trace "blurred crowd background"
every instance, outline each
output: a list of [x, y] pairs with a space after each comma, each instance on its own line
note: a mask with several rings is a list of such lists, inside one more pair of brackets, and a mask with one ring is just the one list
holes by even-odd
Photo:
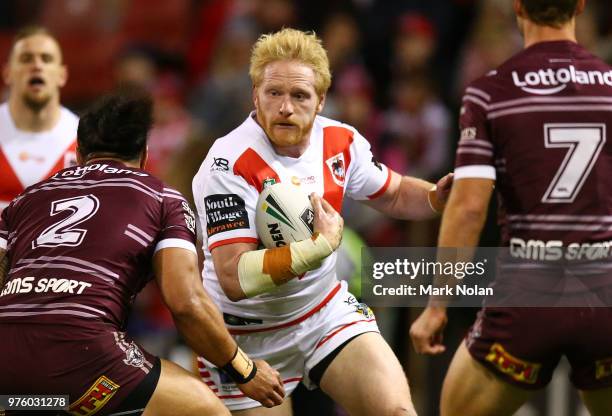
[[[62, 93], [62, 103], [77, 113], [99, 96], [122, 84], [136, 84], [150, 89], [155, 101], [155, 125], [149, 140], [149, 170], [191, 198], [191, 180], [213, 141], [241, 123], [252, 108], [248, 67], [251, 46], [258, 36], [287, 26], [317, 32], [329, 54], [334, 79], [323, 115], [352, 124], [369, 140], [378, 159], [400, 173], [422, 177], [434, 181], [452, 168], [461, 93], [466, 84], [502, 63], [522, 47], [510, 0], [93, 0], [1, 0], [0, 5], [0, 53], [5, 61], [14, 32], [25, 24], [44, 24], [60, 40], [70, 77]], [[452, 310], [447, 331], [448, 352], [434, 360], [417, 357], [409, 343], [408, 328], [419, 311], [407, 309], [377, 310], [381, 330], [394, 349], [409, 376], [419, 415], [437, 415], [437, 400], [443, 376], [456, 346], [474, 318], [475, 310]], [[346, 241], [340, 273], [343, 278], [353, 278], [353, 289], [358, 290], [360, 248], [363, 243], [372, 246], [435, 246], [438, 222], [414, 223], [390, 220], [363, 206], [347, 201], [344, 212], [347, 225], [354, 231]], [[150, 285], [142, 293], [134, 309], [130, 330], [150, 351], [189, 365], [189, 354], [173, 327], [171, 316], [162, 305], [154, 285]], [[578, 22], [579, 41], [590, 50], [612, 62], [612, 8], [606, 0], [588, 0], [587, 9]], [[532, 403], [521, 410], [521, 415], [573, 415], [576, 402], [562, 376]], [[296, 414], [343, 414], [321, 398], [303, 401], [298, 393]], [[489, 220], [481, 244], [490, 247], [498, 243], [494, 215]], [[0, 93], [4, 101], [7, 92], [4, 86]]]

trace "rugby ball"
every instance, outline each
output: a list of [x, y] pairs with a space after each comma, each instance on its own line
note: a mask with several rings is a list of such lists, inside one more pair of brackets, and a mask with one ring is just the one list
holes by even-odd
[[300, 187], [289, 183], [276, 183], [265, 188], [259, 196], [256, 209], [256, 227], [259, 238], [266, 248], [273, 248], [287, 245], [292, 242], [304, 240], [311, 237], [313, 232], [314, 212], [308, 196]]

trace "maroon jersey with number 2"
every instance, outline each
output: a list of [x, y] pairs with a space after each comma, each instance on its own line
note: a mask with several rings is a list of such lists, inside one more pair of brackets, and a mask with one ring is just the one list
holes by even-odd
[[108, 413], [149, 373], [155, 359], [123, 334], [131, 304], [137, 294], [152, 277], [152, 257], [156, 251], [171, 246], [195, 251], [195, 220], [193, 212], [181, 194], [145, 172], [111, 160], [103, 160], [93, 164], [64, 169], [47, 180], [27, 189], [2, 212], [0, 223], [0, 248], [6, 249], [10, 260], [8, 279], [0, 293], [0, 378], [0, 393], [70, 394], [71, 410], [76, 414]]

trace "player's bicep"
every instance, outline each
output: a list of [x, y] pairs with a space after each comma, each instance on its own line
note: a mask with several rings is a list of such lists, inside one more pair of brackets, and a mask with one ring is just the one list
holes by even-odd
[[199, 275], [198, 260], [196, 252], [192, 250], [178, 247], [168, 247], [156, 251], [153, 258], [153, 270], [164, 301], [170, 310], [174, 313], [180, 313], [189, 310], [194, 297], [202, 287], [202, 283]]
[[390, 178], [388, 186], [381, 194], [374, 198], [364, 200], [363, 202], [367, 205], [379, 211], [388, 215], [392, 215], [392, 211], [398, 199], [399, 195], [401, 179], [401, 175], [395, 172], [390, 170]]
[[239, 280], [238, 273], [238, 265], [240, 257], [243, 253], [257, 249], [257, 243], [233, 243], [216, 247], [212, 249], [211, 254], [214, 266], [220, 285], [227, 296], [231, 299], [241, 298], [242, 290]]

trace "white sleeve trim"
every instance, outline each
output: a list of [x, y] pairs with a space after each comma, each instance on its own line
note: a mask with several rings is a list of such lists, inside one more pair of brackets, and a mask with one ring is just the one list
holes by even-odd
[[496, 180], [496, 172], [494, 167], [489, 165], [470, 165], [468, 166], [463, 166], [455, 168], [454, 173], [454, 179], [473, 178], [482, 178]]
[[5, 250], [7, 249], [7, 245], [8, 243], [6, 239], [0, 238], [0, 249]]
[[156, 246], [154, 253], [155, 253], [162, 249], [167, 248], [181, 248], [186, 249], [193, 252], [193, 253], [197, 254], [196, 248], [194, 244], [186, 240], [181, 239], [177, 238], [170, 238], [159, 241]]

